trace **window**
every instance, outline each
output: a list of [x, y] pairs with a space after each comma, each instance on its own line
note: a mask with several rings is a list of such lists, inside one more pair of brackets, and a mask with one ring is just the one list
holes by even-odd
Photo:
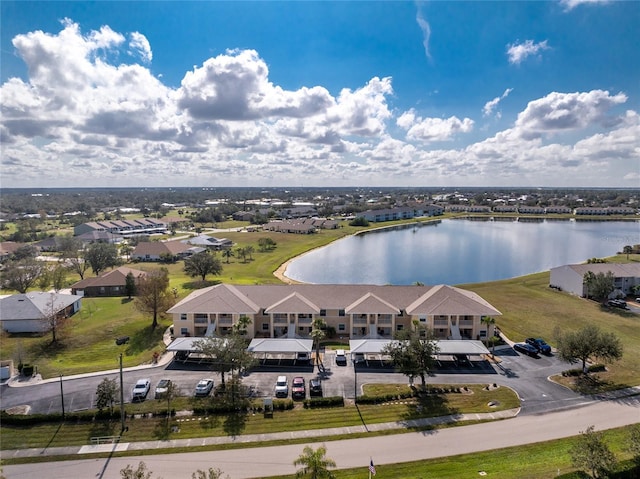
[[187, 314], [185, 313], [181, 313], [180, 318], [180, 320], [187, 320]]
[[264, 331], [268, 331], [269, 329], [269, 323], [262, 323], [262, 330]]
[[181, 335], [184, 336], [188, 336], [189, 332], [188, 334], [188, 328], [181, 328]]
[[346, 325], [343, 323], [339, 323], [338, 326], [338, 330], [341, 331], [345, 331], [346, 329]]
[[403, 329], [403, 325], [401, 324], [397, 324], [396, 327], [396, 331], [402, 331]]
[[426, 316], [420, 316], [419, 319], [420, 322], [426, 322], [427, 320]]
[[326, 309], [321, 309], [320, 311], [320, 315], [321, 317], [325, 317], [326, 315]]
[[339, 316], [340, 316], [344, 317], [345, 315], [345, 310], [343, 309], [339, 309]]

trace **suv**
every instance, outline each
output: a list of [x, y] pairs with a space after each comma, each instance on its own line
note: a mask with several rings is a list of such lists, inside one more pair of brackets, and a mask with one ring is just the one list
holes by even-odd
[[155, 389], [155, 399], [159, 399], [165, 396], [167, 393], [171, 383], [171, 380], [167, 379], [161, 379], [157, 385]]
[[525, 340], [526, 343], [536, 348], [539, 352], [547, 355], [551, 353], [551, 347], [541, 338], [532, 338], [530, 337]]
[[288, 395], [288, 381], [286, 376], [278, 376], [275, 387], [275, 396], [278, 397], [285, 397], [285, 399]]
[[132, 401], [144, 401], [149, 393], [150, 387], [150, 379], [139, 379], [136, 383], [132, 391]]
[[344, 349], [339, 349], [337, 350], [336, 351], [336, 356], [335, 360], [337, 365], [346, 365], [347, 361], [346, 354]]
[[294, 377], [292, 384], [292, 398], [299, 399], [305, 399], [306, 395], [305, 381], [303, 377]]
[[323, 396], [322, 386], [321, 381], [320, 379], [315, 378], [310, 380], [309, 385], [309, 393], [311, 397], [316, 396]]

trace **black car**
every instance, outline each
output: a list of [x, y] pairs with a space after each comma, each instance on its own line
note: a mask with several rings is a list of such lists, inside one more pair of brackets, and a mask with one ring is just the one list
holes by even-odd
[[537, 357], [538, 355], [538, 349], [535, 347], [527, 343], [518, 343], [514, 344], [513, 349], [517, 351], [533, 357]]
[[309, 385], [309, 392], [310, 396], [319, 396], [319, 397], [323, 396], [322, 385], [320, 380], [316, 378], [310, 380]]
[[545, 342], [542, 338], [534, 338], [530, 337], [525, 340], [526, 343], [536, 348], [538, 352], [548, 355], [551, 354], [551, 346]]

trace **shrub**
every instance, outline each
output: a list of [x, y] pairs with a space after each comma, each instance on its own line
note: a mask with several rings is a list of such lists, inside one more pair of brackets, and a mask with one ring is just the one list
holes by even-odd
[[30, 364], [26, 364], [25, 362], [22, 367], [22, 371], [21, 371], [24, 376], [32, 376], [34, 372], [34, 366]]
[[305, 408], [316, 408], [339, 407], [344, 407], [344, 400], [343, 396], [333, 396], [331, 397], [326, 397], [306, 399], [304, 400], [303, 404]]

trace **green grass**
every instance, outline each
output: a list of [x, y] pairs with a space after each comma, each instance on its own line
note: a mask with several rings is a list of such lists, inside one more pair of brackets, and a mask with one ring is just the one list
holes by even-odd
[[[367, 425], [388, 422], [392, 422], [462, 413], [476, 413], [510, 409], [519, 405], [518, 398], [512, 390], [503, 387], [489, 392], [478, 385], [471, 385], [472, 394], [451, 393], [432, 395], [425, 398], [394, 401], [373, 405], [347, 405], [343, 407], [316, 409], [304, 409], [299, 402], [293, 410], [275, 412], [272, 418], [264, 418], [262, 414], [194, 416], [190, 418], [172, 418], [169, 424], [180, 426], [180, 432], [168, 433], [166, 418], [158, 417], [150, 418], [128, 419], [129, 431], [125, 434], [127, 442], [163, 439], [177, 439], [244, 434], [259, 434], [286, 431], [302, 431], [324, 428]], [[2, 449], [15, 449], [89, 444], [91, 437], [114, 435], [119, 433], [121, 423], [117, 420], [111, 421], [49, 423], [27, 426], [15, 426], [4, 424], [2, 428]], [[127, 417], [137, 414], [154, 413], [164, 415], [168, 404], [163, 400], [148, 400], [142, 403], [126, 404]], [[188, 410], [214, 399], [178, 398], [172, 402], [171, 407], [177, 410]], [[498, 407], [491, 408], [486, 404], [490, 401], [499, 401]], [[386, 385], [387, 390], [395, 389], [395, 385]], [[378, 384], [376, 388], [385, 388]], [[261, 401], [254, 403], [259, 406]]]
[[[506, 479], [533, 479], [559, 477], [566, 479], [578, 479], [582, 477], [575, 470], [571, 463], [570, 449], [575, 442], [575, 438], [562, 439], [472, 454], [460, 455], [442, 458], [386, 465], [376, 465], [377, 477], [400, 479], [433, 478], [444, 479], [454, 479], [484, 477]], [[631, 470], [630, 455], [626, 450], [631, 426], [605, 431], [605, 440], [620, 462], [625, 461], [618, 470]], [[337, 479], [361, 479], [368, 474], [366, 458], [362, 468], [333, 471]], [[283, 476], [283, 479], [292, 479], [296, 476]], [[484, 471], [487, 476], [480, 476], [479, 471]]]
[[[603, 330], [615, 333], [620, 339], [624, 348], [623, 359], [608, 366], [609, 372], [599, 374], [605, 389], [610, 389], [640, 384], [640, 316], [624, 310], [605, 308], [598, 303], [580, 298], [549, 288], [549, 271], [501, 281], [466, 285], [461, 286], [477, 293], [500, 310], [503, 315], [496, 318], [498, 327], [513, 341], [521, 341], [530, 336], [540, 336], [546, 338], [550, 344], [554, 345], [554, 331], [557, 327], [562, 332], [581, 328], [588, 324], [595, 324]], [[626, 261], [626, 255], [620, 255], [611, 259], [613, 261]], [[639, 255], [631, 255], [630, 261], [640, 261]], [[567, 368], [574, 367], [568, 364]]]

